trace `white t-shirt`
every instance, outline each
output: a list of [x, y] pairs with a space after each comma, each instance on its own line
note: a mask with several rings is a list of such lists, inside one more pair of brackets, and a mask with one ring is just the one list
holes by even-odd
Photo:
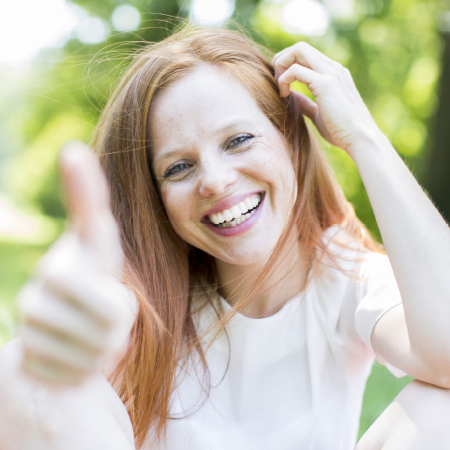
[[[289, 300], [280, 311], [270, 317], [255, 319], [237, 313], [226, 327], [227, 333], [220, 334], [206, 353], [211, 388], [208, 397], [201, 387], [208, 384], [200, 364], [191, 363], [179, 372], [177, 389], [172, 398], [166, 441], [157, 448], [169, 450], [293, 450], [349, 450], [355, 447], [364, 389], [375, 357], [370, 341], [371, 332], [378, 319], [388, 310], [402, 302], [387, 256], [374, 253], [359, 253], [338, 247], [331, 243], [344, 259], [341, 264], [346, 273], [322, 264], [307, 290]], [[207, 306], [194, 318], [198, 331], [207, 330], [211, 323], [218, 320], [213, 306]], [[342, 235], [338, 227], [331, 227], [323, 237], [334, 242]], [[226, 312], [232, 307], [219, 296], [216, 301], [221, 303]], [[404, 375], [397, 368], [387, 367], [397, 376]], [[150, 444], [144, 448], [156, 448]]]

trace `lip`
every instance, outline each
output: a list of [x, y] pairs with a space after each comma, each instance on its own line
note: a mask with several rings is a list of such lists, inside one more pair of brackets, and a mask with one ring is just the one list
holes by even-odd
[[[207, 228], [216, 234], [222, 236], [228, 237], [237, 235], [243, 233], [253, 226], [259, 219], [262, 213], [265, 196], [262, 194], [261, 202], [253, 215], [248, 219], [244, 222], [240, 224], [233, 227], [229, 227], [225, 228], [217, 227], [208, 221], [208, 222], [204, 224]], [[254, 192], [259, 193], [260, 191]]]
[[210, 223], [208, 216], [217, 212], [225, 210], [231, 208], [252, 195], [260, 193], [263, 198], [264, 196], [264, 191], [251, 191], [253, 192], [248, 192], [244, 194], [240, 194], [227, 197], [219, 201], [211, 208], [205, 213], [203, 217], [202, 222]]

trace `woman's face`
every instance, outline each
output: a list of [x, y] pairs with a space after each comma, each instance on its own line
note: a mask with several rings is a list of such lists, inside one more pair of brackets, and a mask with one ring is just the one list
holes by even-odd
[[240, 81], [221, 69], [205, 64], [158, 93], [150, 111], [150, 128], [152, 139], [152, 166], [169, 219], [176, 233], [188, 243], [227, 263], [242, 265], [264, 262], [282, 234], [284, 226], [290, 214], [296, 193], [296, 180], [290, 154], [281, 134], [261, 111], [250, 93]]

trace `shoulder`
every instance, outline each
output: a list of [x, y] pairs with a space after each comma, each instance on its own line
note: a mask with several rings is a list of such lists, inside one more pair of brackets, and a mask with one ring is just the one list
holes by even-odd
[[385, 253], [372, 251], [363, 247], [342, 227], [335, 225], [326, 230], [322, 237], [322, 253], [318, 258], [313, 276], [316, 286], [321, 292], [322, 297], [326, 293], [333, 298], [334, 303], [339, 297], [342, 301], [342, 305], [346, 304], [350, 310], [354, 311], [362, 299], [369, 294], [373, 297], [384, 296], [387, 292], [396, 293], [396, 284], [389, 258]]
[[387, 255], [383, 252], [376, 252], [368, 249], [354, 236], [350, 232], [340, 225], [333, 225], [325, 230], [322, 235], [317, 250], [316, 265], [319, 272], [334, 273], [350, 279], [359, 279], [373, 272], [385, 271], [390, 265]]

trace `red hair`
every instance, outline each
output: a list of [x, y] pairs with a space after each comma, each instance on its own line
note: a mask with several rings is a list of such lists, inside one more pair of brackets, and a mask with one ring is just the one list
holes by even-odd
[[[238, 78], [252, 94], [262, 111], [282, 134], [291, 150], [298, 181], [298, 193], [290, 224], [295, 224], [298, 239], [310, 260], [328, 251], [320, 239], [324, 231], [333, 224], [340, 224], [361, 248], [378, 251], [379, 247], [361, 222], [356, 218], [353, 208], [345, 198], [320, 149], [312, 137], [293, 99], [281, 99], [271, 65], [263, 49], [242, 34], [222, 29], [185, 29], [139, 52], [104, 109], [94, 135], [93, 146], [99, 155], [110, 185], [112, 210], [118, 222], [126, 261], [124, 280], [135, 292], [140, 306], [127, 354], [117, 366], [110, 380], [127, 408], [133, 425], [137, 449], [141, 447], [149, 430], [153, 430], [155, 440], [164, 437], [168, 416], [170, 397], [176, 382], [175, 378], [178, 361], [196, 350], [205, 364], [205, 360], [193, 322], [191, 304], [195, 285], [213, 294], [217, 289], [217, 278], [211, 256], [191, 247], [178, 237], [171, 227], [151, 172], [150, 144], [148, 116], [152, 102], [160, 89], [168, 86], [200, 65], [213, 64]], [[264, 277], [272, 270], [287, 239], [285, 232], [259, 277]], [[253, 285], [240, 304], [245, 304], [257, 288]], [[218, 334], [225, 326], [226, 320], [219, 324]]]

